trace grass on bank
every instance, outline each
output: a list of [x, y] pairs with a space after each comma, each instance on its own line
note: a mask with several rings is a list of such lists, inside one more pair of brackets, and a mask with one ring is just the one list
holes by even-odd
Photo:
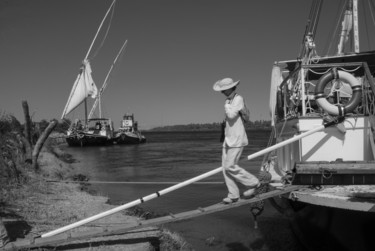
[[[0, 112], [0, 216], [4, 219], [6, 228], [11, 241], [22, 238], [30, 238], [58, 228], [107, 210], [114, 207], [108, 204], [108, 198], [87, 193], [80, 185], [63, 183], [52, 183], [45, 180], [74, 180], [81, 176], [73, 170], [71, 163], [73, 161], [72, 157], [64, 153], [53, 140], [47, 140], [38, 159], [39, 171], [33, 170], [30, 163], [25, 162], [25, 147], [19, 137], [23, 137], [22, 128], [20, 124], [13, 116]], [[160, 250], [191, 250], [183, 239], [179, 235], [166, 230], [161, 231]], [[136, 221], [136, 216], [125, 213], [114, 214], [112, 218], [103, 220], [105, 223], [118, 222], [129, 222]], [[91, 250], [115, 250], [102, 245]], [[92, 228], [94, 224], [80, 228]]]

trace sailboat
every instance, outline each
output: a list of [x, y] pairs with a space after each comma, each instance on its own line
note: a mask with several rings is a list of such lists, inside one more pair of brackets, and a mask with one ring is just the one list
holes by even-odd
[[[66, 140], [69, 146], [105, 145], [113, 143], [113, 138], [114, 134], [113, 123], [110, 119], [102, 117], [101, 110], [101, 97], [105, 88], [107, 85], [107, 80], [110, 72], [109, 72], [99, 93], [95, 83], [92, 77], [92, 70], [88, 57], [95, 41], [103, 24], [111, 10], [113, 11], [115, 2], [114, 0], [107, 11], [92, 42], [83, 62], [78, 75], [75, 81], [61, 117], [62, 120], [75, 109], [81, 105], [84, 105], [85, 114], [84, 118], [75, 119], [71, 124], [66, 134]], [[87, 111], [87, 102], [89, 97], [96, 99], [89, 115]], [[100, 112], [99, 118], [91, 118], [92, 115], [98, 103]], [[122, 51], [125, 46], [127, 41], [126, 40], [115, 60], [116, 61], [118, 56]], [[110, 71], [111, 71], [115, 62], [114, 62]]]
[[[375, 250], [375, 241], [370, 232], [375, 224], [375, 143], [374, 139], [375, 125], [375, 51], [360, 51], [359, 36], [359, 9], [357, 0], [347, 0], [342, 8], [342, 18], [339, 23], [341, 30], [338, 37], [338, 44], [333, 55], [318, 56], [318, 47], [315, 43], [319, 18], [322, 12], [323, 0], [314, 0], [304, 35], [300, 53], [296, 60], [277, 61], [273, 64], [270, 93], [270, 111], [273, 128], [272, 140], [277, 143], [294, 137], [324, 124], [332, 125], [275, 151], [269, 155], [265, 166], [270, 169], [275, 188], [280, 183], [305, 186], [280, 199], [271, 199], [272, 204], [281, 212], [290, 218], [293, 230], [308, 250]], [[374, 4], [368, 0], [369, 7], [365, 10], [373, 15], [375, 11]]]

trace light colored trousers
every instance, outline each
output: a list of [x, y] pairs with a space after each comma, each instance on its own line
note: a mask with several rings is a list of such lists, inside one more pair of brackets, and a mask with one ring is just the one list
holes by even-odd
[[257, 178], [253, 175], [248, 172], [237, 164], [243, 151], [243, 147], [228, 147], [226, 144], [224, 147], [223, 145], [222, 160], [223, 174], [226, 185], [228, 189], [228, 198], [234, 199], [240, 197], [240, 193], [239, 188], [237, 184], [240, 183], [246, 187], [251, 188], [255, 186], [259, 182]]

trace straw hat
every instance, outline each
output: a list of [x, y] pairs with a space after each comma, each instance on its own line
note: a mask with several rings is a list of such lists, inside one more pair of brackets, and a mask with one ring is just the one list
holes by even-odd
[[233, 79], [229, 78], [225, 78], [221, 80], [220, 80], [215, 83], [213, 87], [214, 91], [221, 91], [229, 89], [239, 84], [241, 82], [239, 81], [234, 82]]

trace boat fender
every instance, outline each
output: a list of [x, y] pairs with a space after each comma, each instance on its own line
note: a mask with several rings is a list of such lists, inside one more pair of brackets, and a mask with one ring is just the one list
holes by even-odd
[[279, 118], [283, 118], [284, 116], [284, 102], [281, 90], [277, 90], [277, 95], [276, 106], [277, 114]]
[[[324, 109], [328, 114], [342, 116], [346, 114], [354, 111], [354, 109], [360, 104], [362, 94], [361, 85], [353, 75], [347, 72], [338, 70], [334, 67], [332, 70], [321, 77], [318, 82], [315, 88], [315, 97], [316, 101], [320, 107]], [[344, 81], [350, 85], [352, 89], [352, 96], [349, 101], [345, 106], [340, 106], [342, 105], [337, 106], [329, 103], [325, 96], [324, 91], [325, 86], [334, 79], [340, 79]]]

